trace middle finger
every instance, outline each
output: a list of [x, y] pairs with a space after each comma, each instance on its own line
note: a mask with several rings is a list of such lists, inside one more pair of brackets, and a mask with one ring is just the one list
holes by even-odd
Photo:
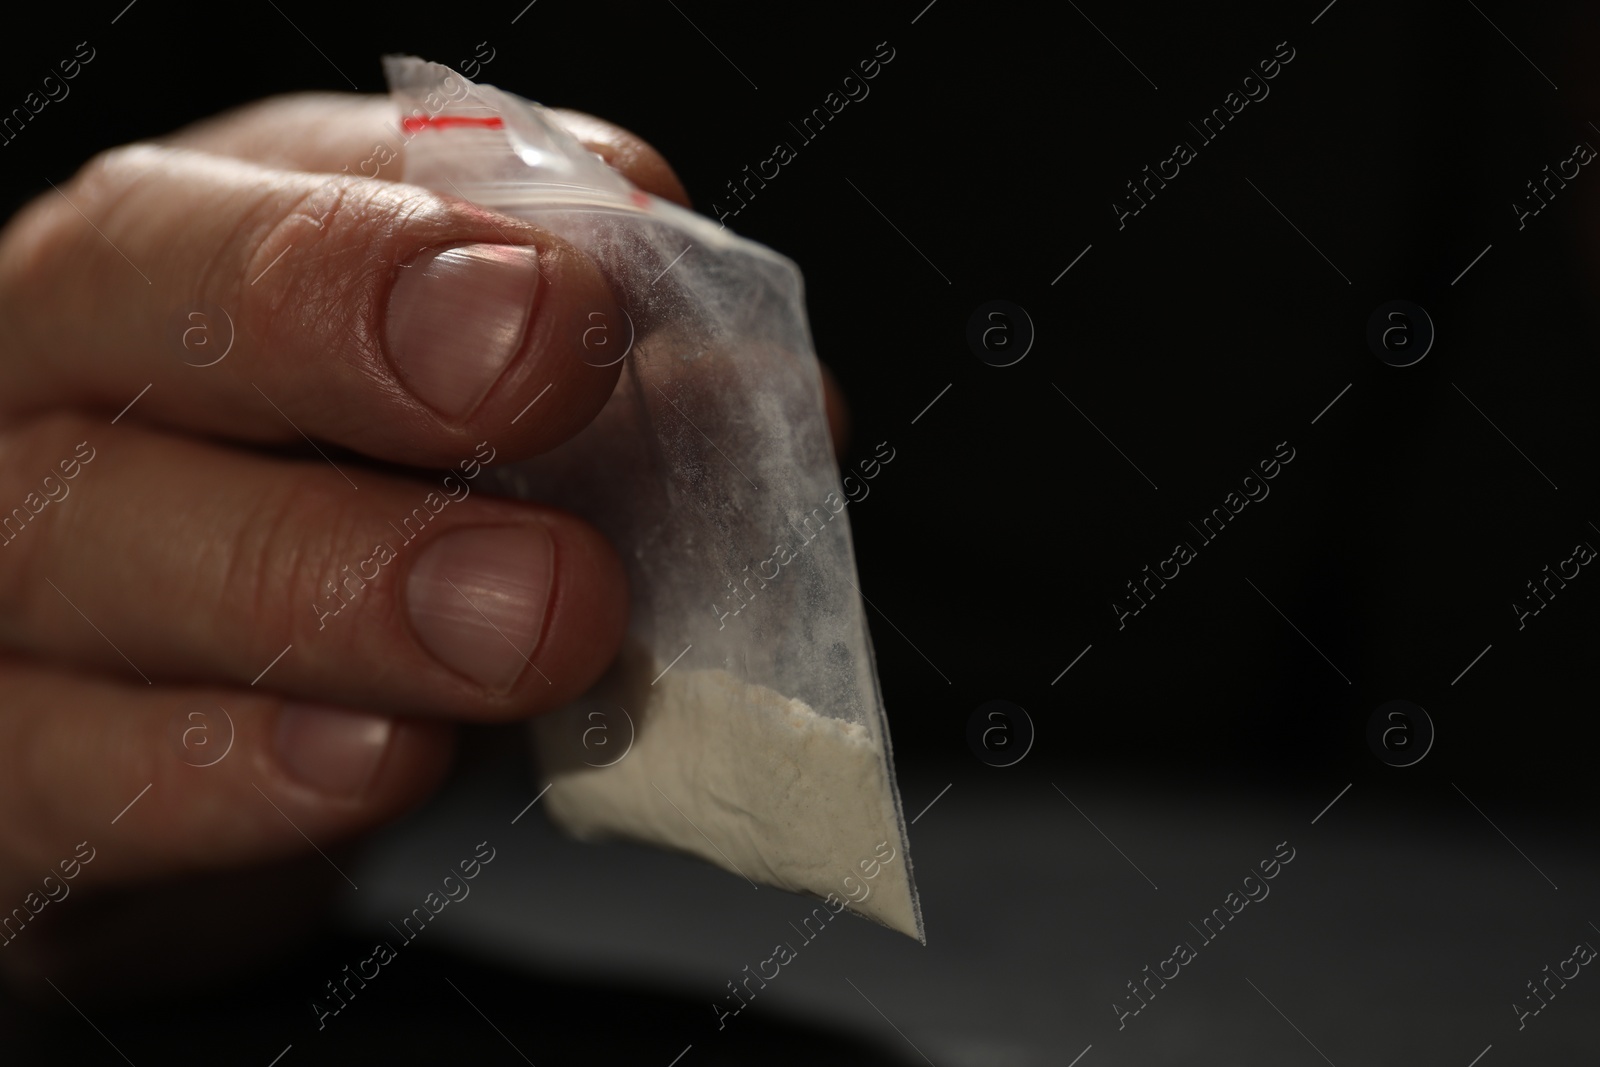
[[258, 684], [300, 698], [399, 714], [446, 714], [470, 720], [503, 719], [555, 707], [585, 691], [615, 654], [625, 623], [627, 594], [619, 560], [597, 530], [565, 513], [473, 492], [477, 458], [438, 483], [412, 482], [324, 462], [286, 462], [134, 427], [57, 415], [0, 432], [0, 506], [19, 505], [0, 514], [0, 644], [20, 652], [92, 665], [137, 680]]

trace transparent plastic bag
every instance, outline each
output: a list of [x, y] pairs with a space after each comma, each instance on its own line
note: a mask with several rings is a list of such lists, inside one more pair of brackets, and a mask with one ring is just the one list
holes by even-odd
[[561, 505], [595, 524], [621, 552], [631, 586], [630, 628], [623, 653], [607, 676], [582, 700], [533, 724], [549, 815], [576, 837], [623, 837], [687, 851], [751, 880], [808, 893], [923, 940], [888, 730], [856, 579], [854, 557], [796, 265], [700, 216], [640, 192], [578, 143], [540, 106], [414, 58], [389, 57], [385, 69], [407, 131], [404, 180], [529, 220], [590, 256], [625, 310], [625, 323], [597, 321], [584, 339], [585, 361], [599, 367], [623, 361], [621, 376], [602, 414], [575, 438], [536, 460], [491, 471], [501, 492]]

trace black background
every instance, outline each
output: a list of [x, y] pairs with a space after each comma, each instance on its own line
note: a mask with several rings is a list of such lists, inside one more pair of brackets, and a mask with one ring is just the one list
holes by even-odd
[[[720, 6], [534, 4], [499, 7], [173, 6], [142, 0], [110, 24], [120, 7], [48, 10], [14, 42], [0, 100], [15, 105], [84, 39], [96, 50], [65, 100], [51, 104], [0, 152], [10, 204], [65, 180], [88, 155], [267, 94], [316, 89], [382, 91], [379, 55], [404, 50], [460, 65], [491, 47], [481, 78], [546, 103], [591, 111], [638, 132], [670, 158], [702, 211], [784, 139], [799, 153], [729, 224], [794, 258], [805, 272], [815, 343], [851, 398], [855, 440], [846, 467], [888, 440], [898, 456], [851, 515], [897, 745], [958, 757], [968, 714], [991, 697], [1023, 705], [1038, 726], [1037, 762], [1268, 780], [1379, 773], [1433, 793], [1452, 774], [1513, 801], [1535, 789], [1562, 814], [1593, 814], [1585, 773], [1597, 602], [1581, 578], [1520, 633], [1511, 606], [1529, 580], [1597, 534], [1589, 411], [1595, 391], [1587, 170], [1519, 232], [1511, 201], [1594, 130], [1585, 18], [1560, 6], [1490, 13], [1514, 46], [1473, 6], [1339, 2], [1325, 14], [1272, 4], [1140, 5], [1138, 12], [1088, 12], [1126, 58], [1070, 6], [1053, 14], [941, 0], [912, 23], [916, 5], [817, 4], [791, 10]], [[1281, 440], [1297, 460], [1125, 630], [1109, 605], [1146, 563], [1155, 566]], [[1296, 58], [1122, 230], [1111, 204], [1146, 164], [1153, 166], [1284, 40]], [[1432, 759], [1400, 776], [1376, 763], [1363, 740], [1367, 714], [1397, 696], [1428, 708], [1439, 733]], [[1392, 298], [1424, 305], [1439, 331], [1431, 355], [1410, 369], [1384, 366], [1364, 344], [1367, 314]], [[993, 298], [1022, 305], [1038, 333], [1028, 357], [1005, 369], [983, 364], [965, 342], [969, 315]], [[896, 57], [810, 145], [789, 130], [886, 40]]]

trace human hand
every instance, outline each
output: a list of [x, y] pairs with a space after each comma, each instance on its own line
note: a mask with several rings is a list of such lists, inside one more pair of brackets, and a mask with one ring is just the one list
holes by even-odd
[[[375, 145], [404, 146], [387, 99], [314, 94], [266, 101], [152, 142], [114, 149], [24, 209], [0, 234], [0, 755], [0, 972], [21, 987], [67, 971], [106, 981], [148, 982], [149, 958], [123, 977], [91, 966], [157, 942], [171, 971], [188, 974], [284, 942], [281, 915], [263, 935], [244, 894], [300, 900], [307, 882], [342, 881], [319, 854], [419, 804], [446, 774], [455, 721], [505, 721], [555, 708], [585, 690], [617, 652], [628, 595], [617, 557], [597, 532], [570, 514], [472, 491], [483, 465], [542, 453], [578, 432], [606, 402], [621, 368], [587, 364], [579, 343], [591, 313], [616, 309], [606, 283], [584, 256], [530, 224], [398, 182], [400, 152], [368, 177]], [[639, 139], [587, 116], [563, 113], [575, 135], [644, 190], [686, 204], [684, 190], [663, 159]], [[419, 481], [363, 461], [453, 471]]]

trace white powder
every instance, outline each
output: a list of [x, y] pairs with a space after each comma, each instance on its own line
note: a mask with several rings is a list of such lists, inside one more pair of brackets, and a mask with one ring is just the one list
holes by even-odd
[[[742, 681], [722, 670], [695, 670], [678, 665], [653, 684], [613, 684], [599, 697], [536, 720], [541, 762], [552, 783], [545, 800], [553, 821], [579, 838], [619, 836], [689, 852], [751, 880], [822, 897], [832, 892], [853, 911], [924, 941], [883, 751], [863, 725], [818, 714], [803, 702]], [[656, 676], [637, 660], [626, 676], [647, 679]], [[596, 725], [603, 723], [606, 745], [597, 745]], [[616, 758], [628, 741], [631, 720], [632, 743], [625, 756]]]

